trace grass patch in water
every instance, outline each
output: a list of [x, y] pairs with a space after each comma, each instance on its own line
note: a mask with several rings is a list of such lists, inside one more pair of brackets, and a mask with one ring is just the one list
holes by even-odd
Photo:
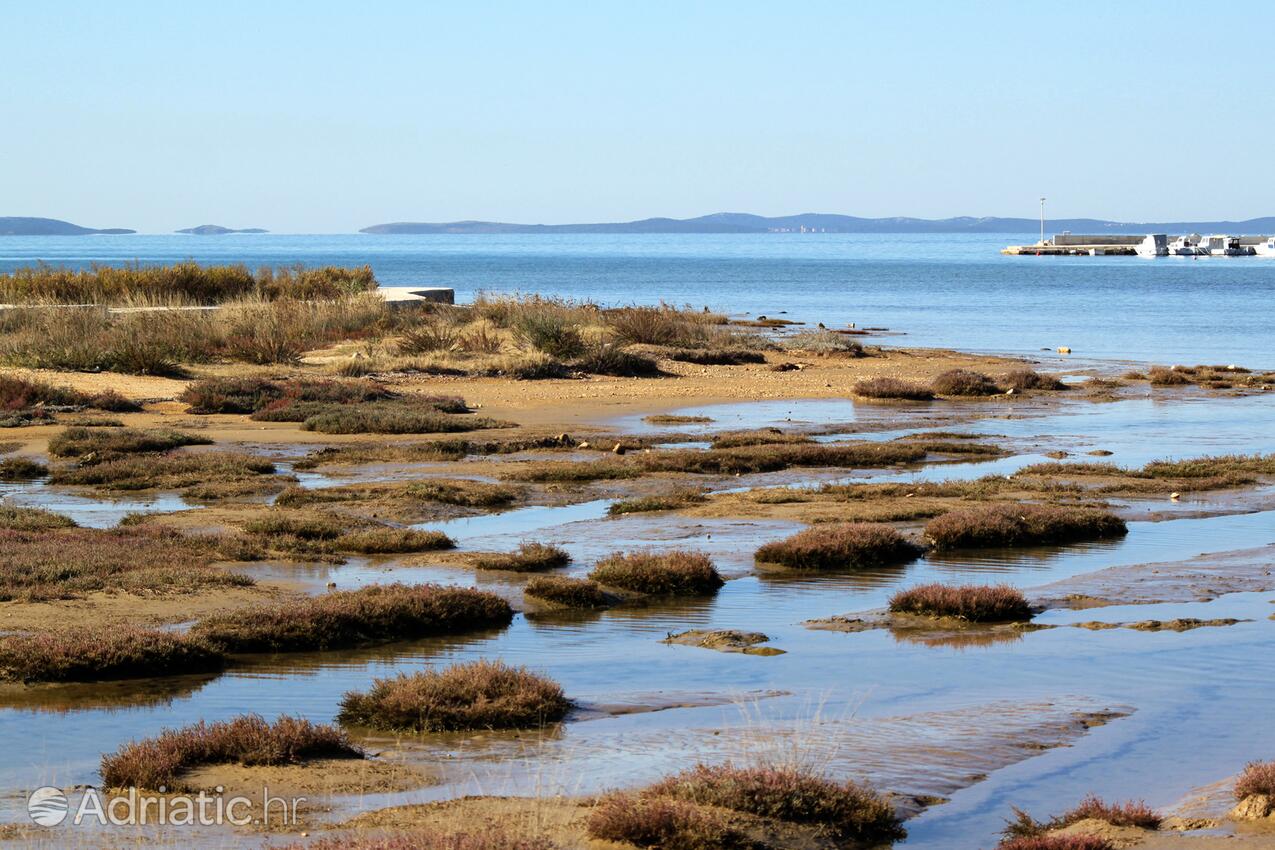
[[389, 554], [434, 551], [454, 548], [455, 543], [443, 532], [383, 527], [345, 533], [337, 538], [334, 545], [339, 551], [363, 554]]
[[729, 432], [723, 433], [715, 436], [710, 445], [710, 449], [729, 449], [748, 446], [788, 444], [809, 444], [814, 442], [811, 437], [803, 434], [787, 434], [776, 428], [763, 428], [754, 430]]
[[939, 583], [929, 583], [896, 592], [889, 600], [888, 607], [891, 612], [938, 617], [952, 617], [973, 622], [993, 622], [1028, 621], [1034, 615], [1023, 593], [1010, 585], [946, 585]]
[[200, 640], [176, 633], [143, 628], [114, 626], [108, 629], [74, 629], [0, 638], [0, 679], [23, 682], [82, 682], [151, 677], [217, 671], [224, 666], [224, 656]]
[[701, 490], [686, 489], [665, 494], [637, 497], [615, 501], [608, 508], [608, 514], [614, 516], [635, 513], [676, 510], [708, 502], [706, 495]]
[[818, 524], [786, 539], [765, 544], [755, 552], [757, 562], [778, 564], [795, 569], [857, 569], [905, 563], [915, 560], [923, 550], [892, 527], [881, 523]]
[[431, 405], [418, 406], [398, 401], [390, 401], [351, 406], [334, 406], [327, 411], [310, 416], [302, 424], [303, 430], [329, 434], [347, 434], [370, 433], [393, 434], [457, 433], [477, 430], [515, 427], [513, 423], [468, 414], [460, 415], [440, 412]]
[[496, 661], [480, 660], [451, 666], [441, 670], [426, 670], [384, 679], [376, 679], [368, 693], [349, 692], [342, 698], [338, 721], [342, 724], [392, 731], [436, 732], [496, 729], [535, 729], [562, 719], [572, 706], [559, 685], [546, 677]]
[[1114, 514], [1098, 509], [1024, 503], [1016, 504], [1001, 503], [958, 509], [935, 518], [925, 526], [925, 536], [936, 548], [946, 549], [1054, 544], [1121, 537], [1127, 533], [1126, 523]]
[[238, 764], [249, 766], [297, 764], [309, 759], [330, 758], [365, 758], [365, 753], [351, 742], [346, 733], [335, 726], [314, 724], [304, 719], [282, 716], [272, 725], [258, 715], [247, 714], [226, 721], [207, 724], [202, 721], [180, 729], [166, 730], [156, 737], [126, 744], [114, 753], [102, 757], [101, 766], [103, 785], [109, 788], [128, 788], [185, 790], [180, 777], [185, 772], [205, 765]]
[[538, 576], [529, 580], [523, 590], [527, 596], [567, 607], [587, 609], [606, 607], [613, 603], [613, 598], [604, 591], [601, 585], [590, 579], [573, 578], [562, 576]]
[[571, 561], [571, 557], [567, 551], [557, 546], [536, 542], [522, 543], [515, 552], [483, 556], [476, 559], [475, 564], [479, 569], [521, 572], [539, 572], [567, 566]]
[[621, 462], [606, 460], [583, 462], [559, 461], [530, 461], [517, 463], [501, 473], [501, 477], [507, 480], [531, 482], [582, 483], [603, 480], [613, 480], [637, 477], [641, 472], [636, 466]]
[[687, 596], [713, 593], [725, 583], [708, 557], [703, 553], [687, 551], [614, 553], [598, 562], [588, 577], [602, 585], [645, 594]]
[[226, 652], [291, 652], [350, 648], [439, 635], [447, 635], [507, 626], [514, 614], [507, 602], [493, 593], [437, 585], [374, 585], [351, 591], [334, 591], [299, 601], [251, 608], [211, 616], [194, 625], [192, 633]]
[[519, 490], [508, 486], [459, 479], [451, 480], [431, 479], [412, 483], [406, 489], [406, 494], [411, 498], [466, 507], [498, 507], [507, 505], [518, 499], [521, 494]]
[[145, 429], [72, 426], [51, 437], [48, 445], [49, 453], [55, 456], [80, 458], [90, 455], [104, 458], [128, 454], [167, 452], [184, 446], [212, 444], [213, 440], [205, 436], [165, 428]]
[[242, 484], [246, 490], [266, 491], [282, 484], [281, 479], [274, 478], [275, 466], [268, 460], [256, 456], [225, 452], [203, 452], [195, 454], [179, 454], [151, 456], [129, 456], [69, 469], [56, 469], [50, 474], [49, 484], [88, 486], [104, 491], [167, 490], [203, 489], [215, 484]]
[[14, 481], [33, 480], [41, 478], [48, 474], [48, 467], [44, 464], [28, 458], [19, 457], [0, 459], [0, 481]]
[[658, 425], [710, 424], [714, 421], [711, 417], [702, 416], [659, 414], [644, 416], [643, 421], [649, 424]]

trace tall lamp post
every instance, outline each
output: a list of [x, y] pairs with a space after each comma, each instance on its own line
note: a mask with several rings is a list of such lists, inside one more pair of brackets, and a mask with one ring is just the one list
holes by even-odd
[[1041, 206], [1040, 221], [1040, 239], [1039, 244], [1044, 245], [1045, 221], [1045, 204], [1046, 198], [1041, 196], [1040, 201]]

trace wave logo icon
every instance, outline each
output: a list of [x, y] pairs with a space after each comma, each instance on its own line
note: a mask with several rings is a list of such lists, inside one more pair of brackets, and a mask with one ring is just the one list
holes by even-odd
[[35, 789], [29, 796], [27, 806], [32, 821], [38, 825], [46, 827], [54, 827], [59, 825], [66, 819], [69, 809], [69, 804], [66, 796], [60, 789], [49, 786], [45, 786]]

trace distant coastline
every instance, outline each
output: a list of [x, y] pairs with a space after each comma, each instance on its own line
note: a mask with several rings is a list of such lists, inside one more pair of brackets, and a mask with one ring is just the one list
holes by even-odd
[[88, 228], [65, 221], [55, 219], [35, 217], [0, 217], [0, 236], [42, 236], [46, 235], [63, 236], [98, 235], [119, 235], [136, 234], [135, 230], [123, 228]]
[[262, 234], [270, 232], [262, 228], [251, 228], [235, 229], [213, 224], [206, 224], [198, 226], [176, 230], [177, 234], [196, 235], [216, 235], [239, 234]]
[[[470, 220], [447, 222], [397, 222], [378, 224], [363, 228], [358, 233], [385, 235], [480, 234], [713, 234], [830, 233], [885, 234], [1036, 233], [1041, 224], [1038, 219], [994, 217], [958, 217], [942, 219], [926, 219], [906, 217], [868, 218], [836, 214], [810, 214], [770, 217], [741, 213], [717, 213], [688, 219], [652, 218], [626, 222], [559, 224], [527, 224]], [[1048, 233], [1118, 234], [1183, 233], [1246, 235], [1275, 234], [1275, 216], [1233, 221], [1124, 222], [1091, 218], [1045, 219]], [[136, 235], [136, 230], [124, 228], [92, 228], [53, 218], [0, 216], [0, 236]], [[173, 231], [183, 235], [270, 234], [263, 228], [234, 229], [211, 223]]]
[[[361, 229], [360, 233], [397, 235], [402, 234], [646, 233], [657, 234], [690, 233], [1026, 233], [1036, 232], [1040, 225], [1039, 219], [988, 217], [959, 217], [943, 219], [926, 219], [902, 217], [866, 218], [834, 214], [805, 214], [777, 217], [767, 217], [742, 213], [717, 213], [689, 219], [652, 218], [628, 222], [545, 225], [476, 221], [460, 221], [444, 223], [400, 222], [375, 225]], [[1106, 233], [1176, 233], [1187, 232], [1243, 234], [1262, 234], [1275, 232], [1275, 216], [1239, 221], [1125, 222], [1087, 218], [1046, 220], [1046, 229], [1051, 232]]]

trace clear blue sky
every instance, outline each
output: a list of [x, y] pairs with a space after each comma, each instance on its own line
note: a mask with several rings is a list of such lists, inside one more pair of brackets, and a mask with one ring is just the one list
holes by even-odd
[[838, 212], [869, 216], [1036, 215], [1039, 194], [1050, 196], [1050, 215], [1123, 219], [1244, 218], [1275, 213], [1270, 153], [1275, 124], [1270, 98], [1275, 69], [1270, 4], [1055, 2], [660, 2], [241, 2], [190, 3], [0, 0], [0, 122], [0, 215], [39, 215], [158, 233], [205, 222], [296, 232], [339, 232], [393, 220], [598, 221], [739, 211], [763, 213]]

